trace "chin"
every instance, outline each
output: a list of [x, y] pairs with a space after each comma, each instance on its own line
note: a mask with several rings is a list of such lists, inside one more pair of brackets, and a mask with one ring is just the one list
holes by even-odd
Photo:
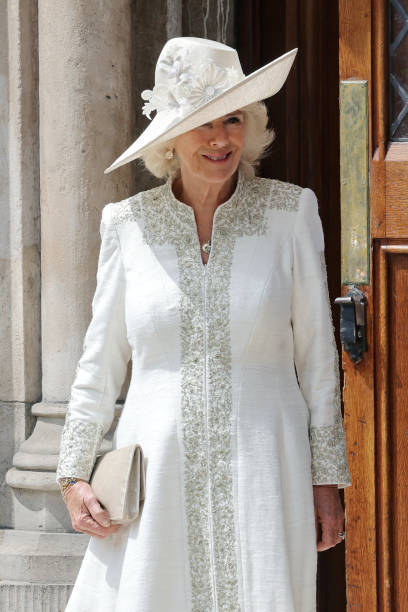
[[227, 167], [216, 167], [203, 170], [201, 174], [202, 178], [208, 182], [213, 183], [223, 183], [229, 179], [235, 174], [238, 169], [239, 162]]

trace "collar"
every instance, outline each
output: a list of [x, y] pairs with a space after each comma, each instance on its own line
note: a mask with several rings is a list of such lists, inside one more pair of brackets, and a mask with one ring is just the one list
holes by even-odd
[[[195, 223], [194, 209], [189, 205], [177, 199], [174, 194], [172, 188], [172, 184], [174, 180], [174, 176], [170, 176], [163, 186], [164, 190], [164, 196], [167, 204], [172, 212], [176, 214], [180, 221], [183, 221], [188, 224]], [[237, 208], [243, 202], [243, 198], [246, 185], [248, 181], [240, 167], [238, 169], [238, 177], [234, 192], [231, 195], [228, 200], [218, 205], [214, 213], [214, 219], [220, 214], [220, 210], [224, 214]]]

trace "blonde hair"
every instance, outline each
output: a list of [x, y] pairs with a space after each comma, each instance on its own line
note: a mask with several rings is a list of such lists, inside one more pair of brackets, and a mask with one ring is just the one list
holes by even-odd
[[[245, 129], [244, 144], [240, 164], [240, 168], [247, 177], [253, 177], [261, 159], [268, 153], [268, 149], [270, 145], [275, 139], [276, 135], [274, 129], [267, 129], [268, 115], [266, 105], [262, 102], [256, 102], [240, 109], [244, 114], [244, 121]], [[158, 178], [166, 178], [178, 172], [180, 167], [178, 159], [175, 154], [170, 160], [165, 157], [166, 152], [174, 148], [176, 139], [173, 139], [149, 148], [140, 158], [146, 169]]]

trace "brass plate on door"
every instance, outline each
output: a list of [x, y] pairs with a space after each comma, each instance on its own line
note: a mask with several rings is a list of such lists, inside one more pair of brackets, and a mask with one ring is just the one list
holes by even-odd
[[370, 273], [369, 268], [370, 241], [369, 224], [369, 167], [368, 148], [369, 144], [368, 135], [368, 80], [349, 79], [340, 81], [340, 176], [341, 198], [341, 270], [342, 284], [347, 285], [369, 284]]

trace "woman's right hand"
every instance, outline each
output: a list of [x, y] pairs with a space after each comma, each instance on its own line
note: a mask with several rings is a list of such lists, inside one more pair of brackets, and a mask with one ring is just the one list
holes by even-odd
[[111, 524], [108, 512], [102, 508], [95, 495], [92, 488], [89, 483], [83, 480], [79, 481], [71, 485], [66, 489], [64, 498], [68, 509], [74, 530], [81, 532], [100, 538], [104, 538], [109, 535], [114, 533], [122, 526], [119, 524]]

